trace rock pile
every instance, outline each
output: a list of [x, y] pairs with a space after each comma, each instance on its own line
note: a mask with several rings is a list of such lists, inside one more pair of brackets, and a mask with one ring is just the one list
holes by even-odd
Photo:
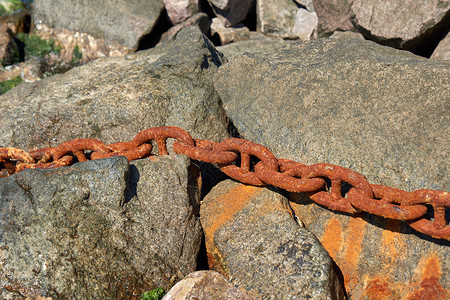
[[[175, 35], [183, 28], [190, 26], [196, 26], [218, 46], [238, 41], [255, 39], [255, 31], [272, 38], [309, 40], [319, 37], [327, 37], [338, 31], [352, 31], [360, 33], [365, 39], [435, 59], [448, 59], [449, 47], [445, 40], [450, 21], [450, 5], [448, 1], [429, 0], [421, 2], [405, 0], [359, 1], [285, 0], [281, 1], [265, 0], [247, 0], [243, 1], [231, 0], [180, 0], [118, 1], [113, 4], [108, 1], [63, 1], [37, 0], [17, 11], [19, 0], [1, 0], [0, 5], [5, 12], [0, 12], [0, 46], [0, 61], [5, 66], [25, 60], [22, 54], [24, 45], [16, 45], [18, 34], [24, 32], [47, 41], [54, 41], [59, 47], [52, 57], [42, 57], [37, 61], [32, 61], [20, 66], [3, 69], [0, 81], [7, 80], [19, 76], [26, 81], [34, 81], [52, 74], [64, 72], [74, 66], [107, 56], [122, 56], [138, 49], [145, 49], [173, 40]], [[25, 45], [26, 52], [35, 45]]]
[[[420, 12], [403, 3], [402, 14], [411, 9], [410, 18], [389, 18], [386, 7], [391, 1], [256, 1], [118, 1], [114, 7], [109, 2], [59, 1], [69, 8], [63, 12], [49, 6], [52, 1], [34, 0], [32, 12], [35, 33], [68, 39], [67, 45], [79, 45], [85, 61], [103, 56], [123, 55], [97, 59], [61, 74], [23, 84], [0, 96], [0, 148], [13, 146], [27, 150], [54, 146], [74, 138], [95, 138], [107, 143], [131, 140], [139, 130], [157, 126], [180, 126], [195, 138], [221, 141], [230, 136], [245, 138], [266, 146], [279, 158], [288, 158], [308, 165], [322, 161], [348, 167], [366, 176], [370, 182], [411, 191], [426, 188], [449, 191], [448, 162], [450, 127], [450, 64], [445, 60], [448, 36], [440, 42], [431, 60], [410, 52], [438, 45], [436, 35], [445, 36], [444, 24], [448, 18], [448, 2], [424, 1]], [[167, 292], [163, 299], [446, 299], [450, 297], [449, 242], [420, 234], [403, 222], [361, 213], [354, 215], [338, 213], [314, 203], [307, 194], [287, 192], [271, 186], [255, 187], [224, 179], [218, 168], [176, 154], [128, 162], [124, 156], [78, 163], [71, 166], [46, 170], [27, 170], [0, 180], [0, 299], [139, 299], [155, 289]], [[404, 22], [409, 22], [383, 29], [382, 22]], [[159, 46], [132, 52], [146, 43]], [[58, 19], [76, 13], [73, 22]], [[392, 14], [402, 15], [393, 4]], [[91, 22], [83, 22], [82, 11]], [[226, 44], [216, 47], [211, 40]]]

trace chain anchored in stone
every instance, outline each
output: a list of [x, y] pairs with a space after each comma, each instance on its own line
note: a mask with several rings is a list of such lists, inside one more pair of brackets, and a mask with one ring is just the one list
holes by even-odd
[[[211, 141], [193, 139], [187, 131], [177, 127], [167, 126], [152, 128], [139, 132], [133, 140], [106, 145], [96, 139], [77, 139], [65, 142], [56, 147], [39, 149], [28, 152], [15, 148], [0, 148], [0, 177], [12, 175], [29, 168], [56, 168], [90, 160], [118, 156], [124, 156], [130, 161], [151, 156], [152, 140], [157, 143], [159, 155], [168, 155], [166, 140], [171, 137], [176, 140], [173, 145], [173, 151], [178, 154], [183, 154], [196, 160], [219, 165], [222, 171], [232, 178], [246, 184], [259, 186], [272, 185], [291, 192], [303, 192], [308, 194], [313, 201], [330, 209], [352, 214], [364, 212], [391, 219], [402, 220], [417, 231], [436, 238], [450, 240], [450, 226], [446, 219], [446, 211], [450, 206], [450, 193], [444, 191], [424, 189], [409, 192], [382, 185], [370, 184], [366, 177], [353, 170], [332, 164], [320, 163], [308, 166], [291, 160], [279, 159], [265, 146], [243, 139], [229, 138], [219, 143]], [[342, 186], [344, 182], [351, 187], [343, 196]], [[250, 157], [254, 157], [259, 161], [251, 168]], [[433, 217], [427, 219], [429, 207], [433, 209]]]

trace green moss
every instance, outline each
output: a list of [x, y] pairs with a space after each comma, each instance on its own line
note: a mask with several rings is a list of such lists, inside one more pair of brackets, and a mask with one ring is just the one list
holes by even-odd
[[146, 292], [142, 294], [140, 300], [159, 300], [163, 297], [165, 293], [163, 289], [161, 288], [157, 288], [150, 291]]
[[73, 53], [71, 63], [72, 65], [76, 65], [79, 64], [82, 58], [82, 53], [78, 45], [76, 45], [73, 51]]
[[22, 1], [18, 0], [5, 0], [0, 2], [0, 16], [10, 14], [24, 7]]
[[48, 54], [52, 52], [59, 53], [62, 47], [56, 46], [53, 39], [45, 40], [38, 36], [34, 35], [27, 35], [23, 33], [17, 33], [16, 38], [22, 41], [25, 45], [25, 57], [28, 58], [33, 56], [38, 57], [43, 57]]
[[21, 77], [19, 76], [16, 77], [2, 82], [0, 82], [0, 95], [5, 93], [9, 90], [20, 84], [22, 81]]

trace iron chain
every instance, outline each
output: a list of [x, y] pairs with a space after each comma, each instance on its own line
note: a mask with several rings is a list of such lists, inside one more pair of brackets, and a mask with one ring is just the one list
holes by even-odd
[[[89, 160], [122, 155], [130, 161], [151, 156], [152, 141], [156, 141], [159, 155], [168, 155], [166, 140], [171, 137], [176, 140], [173, 145], [173, 151], [178, 154], [184, 154], [193, 159], [218, 165], [225, 174], [243, 183], [258, 186], [272, 185], [293, 192], [307, 192], [311, 199], [319, 204], [334, 210], [354, 214], [362, 211], [386, 218], [406, 221], [411, 227], [417, 231], [436, 238], [450, 240], [450, 226], [446, 219], [446, 211], [450, 206], [450, 193], [436, 190], [420, 190], [409, 192], [381, 185], [370, 184], [364, 176], [353, 170], [331, 164], [321, 163], [308, 166], [291, 160], [278, 159], [265, 146], [243, 139], [229, 138], [219, 143], [211, 141], [193, 139], [189, 133], [178, 127], [166, 126], [152, 128], [139, 132], [133, 140], [106, 145], [96, 139], [77, 139], [65, 142], [56, 147], [39, 149], [28, 152], [15, 148], [0, 148], [0, 177], [12, 175], [29, 168], [55, 168]], [[250, 157], [255, 157], [259, 161], [252, 168]], [[433, 210], [433, 218], [426, 218], [429, 208]], [[342, 192], [344, 183], [351, 188], [346, 193]]]

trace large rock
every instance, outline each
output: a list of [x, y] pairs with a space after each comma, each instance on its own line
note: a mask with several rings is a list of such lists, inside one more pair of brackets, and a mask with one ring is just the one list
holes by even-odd
[[167, 290], [177, 281], [195, 270], [202, 234], [198, 218], [199, 202], [199, 188], [198, 173], [185, 155], [135, 161], [130, 165], [124, 156], [86, 162], [51, 170], [28, 170], [6, 178], [0, 178], [0, 298], [5, 299], [34, 299], [38, 297], [51, 297], [55, 299], [137, 299], [145, 291], [160, 287]]
[[131, 49], [136, 49], [140, 38], [150, 32], [158, 19], [164, 7], [163, 0], [137, 1], [128, 1], [120, 0], [112, 2], [103, 0], [94, 2], [87, 0], [74, 1], [66, 0], [59, 1], [45, 0], [34, 0], [32, 14], [33, 21], [36, 26], [44, 24], [48, 27], [58, 29], [66, 29], [75, 32], [79, 32], [88, 33], [97, 38], [103, 38], [109, 41], [122, 45]]
[[253, 187], [230, 181], [218, 183], [204, 199], [201, 206], [201, 221], [205, 236], [209, 267], [220, 272], [234, 285], [247, 292], [252, 298], [259, 299], [344, 299], [342, 289], [332, 266], [332, 261], [322, 246], [311, 232], [300, 226], [293, 218], [287, 199], [278, 193], [265, 188]]
[[449, 27], [450, 19], [450, 1], [432, 0], [421, 1], [409, 0], [354, 0], [351, 7], [353, 13], [352, 17], [352, 21], [355, 25], [367, 38], [383, 44], [412, 51], [416, 53], [423, 52], [425, 48], [429, 47], [433, 40], [440, 37]]
[[308, 10], [300, 8], [296, 15], [294, 26], [292, 32], [302, 40], [309, 40], [313, 38], [318, 24], [318, 20], [316, 12], [309, 12]]
[[176, 25], [170, 28], [169, 30], [162, 34], [161, 38], [157, 45], [158, 46], [165, 43], [175, 40], [177, 35], [182, 29], [193, 26], [199, 28], [202, 33], [207, 34], [210, 28], [209, 27], [210, 22], [207, 14], [201, 12], [194, 15], [183, 22]]
[[221, 64], [221, 56], [197, 28], [190, 27], [179, 33], [175, 41], [147, 51], [142, 51], [120, 58], [104, 58], [71, 70], [64, 74], [48, 78], [32, 84], [23, 84], [0, 97], [2, 104], [0, 134], [0, 145], [17, 147], [25, 150], [58, 145], [65, 141], [77, 138], [97, 138], [106, 143], [131, 140], [140, 131], [149, 127], [169, 125], [182, 127], [187, 130], [196, 138], [222, 140], [228, 136], [226, 129], [227, 121], [212, 83], [212, 76]]
[[279, 46], [291, 42], [280, 38], [266, 36], [260, 33], [250, 32], [250, 39], [248, 40], [239, 41], [224, 45], [216, 47], [217, 50], [224, 54], [225, 58], [230, 59], [233, 57], [238, 56], [244, 53], [249, 52], [263, 52]]
[[239, 289], [233, 286], [220, 274], [214, 271], [198, 271], [188, 275], [181, 281], [176, 284], [163, 298], [165, 300], [177, 300], [200, 299], [231, 300], [253, 300]]
[[176, 25], [183, 22], [195, 14], [199, 12], [199, 0], [163, 0], [167, 14], [172, 24]]
[[450, 126], [449, 119], [450, 103], [448, 99], [450, 87], [450, 68], [447, 62], [435, 62], [401, 51], [356, 38], [322, 39], [306, 42], [293, 43], [264, 52], [246, 53], [230, 61], [219, 70], [215, 83], [227, 114], [243, 137], [264, 145], [274, 152], [277, 157], [291, 159], [307, 164], [325, 162], [353, 169], [367, 177], [371, 183], [382, 184], [410, 191], [424, 188], [449, 190], [448, 162]]
[[291, 204], [297, 215], [304, 223], [309, 230], [315, 234], [341, 270], [347, 294], [350, 299], [450, 299], [450, 264], [448, 259], [450, 242], [446, 241], [433, 239], [423, 235], [418, 235], [404, 222], [384, 219], [374, 216], [364, 214], [354, 217], [342, 214], [337, 214], [327, 209], [315, 204], [305, 195], [292, 193], [289, 198], [292, 200]]
[[445, 60], [450, 61], [450, 34], [447, 33], [444, 38], [440, 41], [438, 45], [433, 52], [433, 53], [430, 58], [430, 59], [439, 60]]
[[260, 0], [256, 2], [257, 22], [257, 30], [267, 35], [285, 38], [297, 38], [295, 34], [292, 32], [295, 22], [296, 15], [298, 10], [297, 5], [291, 0], [282, 0], [278, 1], [274, 0]]
[[217, 16], [224, 24], [227, 27], [235, 25], [243, 21], [253, 6], [255, 1], [253, 0], [208, 0]]
[[325, 37], [330, 36], [333, 32], [338, 31], [354, 31], [356, 30], [354, 26], [350, 20], [351, 14], [351, 0], [337, 0], [333, 1], [325, 0], [314, 0], [313, 4], [318, 17], [318, 37]]

